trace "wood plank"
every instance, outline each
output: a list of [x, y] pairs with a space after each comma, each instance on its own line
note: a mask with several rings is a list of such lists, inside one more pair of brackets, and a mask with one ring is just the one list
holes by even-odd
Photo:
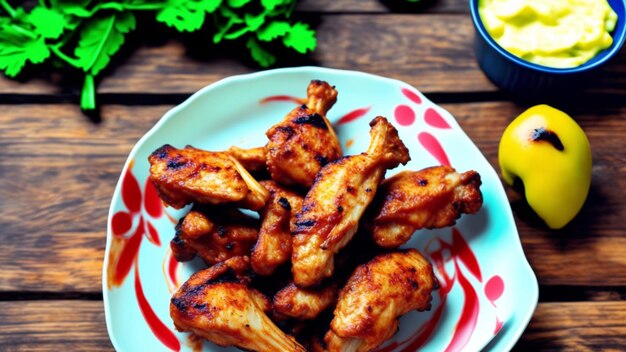
[[311, 12], [330, 13], [334, 12], [347, 13], [377, 13], [400, 12], [425, 13], [450, 13], [469, 12], [469, 3], [464, 0], [422, 0], [417, 4], [413, 4], [408, 1], [400, 0], [344, 0], [340, 1], [332, 0], [299, 0], [296, 6], [296, 12]]
[[514, 351], [622, 351], [626, 348], [626, 302], [622, 301], [615, 302], [580, 302], [558, 303], [540, 303], [525, 333], [515, 347]]
[[0, 119], [0, 176], [0, 262], [3, 268], [0, 272], [0, 290], [19, 291], [99, 291], [102, 262], [104, 255], [106, 231], [106, 219], [113, 190], [128, 154], [135, 143], [171, 106], [162, 106], [135, 108], [104, 106], [102, 112], [105, 117], [100, 124], [94, 124], [82, 116], [77, 106], [68, 105], [38, 106], [14, 106], [5, 110]]
[[[0, 175], [0, 268], [0, 291], [33, 291], [98, 292], [100, 288], [100, 273], [105, 241], [106, 218], [111, 196], [126, 157], [132, 146], [170, 106], [125, 106], [107, 105], [102, 108], [103, 120], [99, 125], [87, 121], [74, 105], [17, 105], [3, 111], [0, 117]], [[594, 160], [593, 185], [589, 200], [579, 216], [562, 231], [549, 231], [522, 206], [518, 196], [511, 192], [515, 217], [525, 251], [542, 285], [626, 286], [626, 228], [622, 219], [626, 216], [626, 182], [624, 178], [626, 149], [623, 138], [626, 133], [626, 106], [608, 107], [589, 105], [587, 108], [565, 109], [580, 122], [591, 140]], [[465, 104], [443, 104], [457, 119], [497, 170], [497, 145], [506, 124], [524, 108], [504, 102]]]
[[[280, 55], [277, 67], [300, 65], [314, 65], [344, 69], [358, 70], [402, 80], [427, 93], [436, 92], [460, 93], [467, 92], [493, 92], [498, 90], [483, 74], [476, 64], [473, 49], [474, 29], [468, 14], [432, 14], [424, 15], [402, 14], [377, 15], [361, 14], [351, 14], [311, 16], [312, 23], [317, 23], [319, 49], [307, 57], [297, 57], [293, 55]], [[166, 94], [170, 93], [189, 94], [224, 77], [256, 71], [260, 68], [250, 61], [248, 52], [228, 48], [214, 49], [202, 43], [203, 38], [187, 39], [187, 46], [178, 41], [163, 42], [162, 36], [169, 36], [161, 30], [156, 33], [138, 33], [139, 38], [148, 37], [147, 42], [155, 41], [159, 43], [127, 49], [123, 55], [129, 56], [110, 69], [98, 88], [99, 93], [108, 94], [141, 93]], [[34, 72], [32, 77], [23, 77], [23, 84], [0, 77], [0, 94], [39, 94], [69, 96], [76, 100], [82, 83], [79, 77], [61, 77], [57, 74]], [[622, 74], [626, 65], [626, 51], [622, 51], [618, 58], [603, 68], [596, 77], [598, 82], [592, 85], [593, 90], [623, 94], [626, 90], [626, 76]]]
[[[105, 327], [102, 301], [89, 301], [73, 300], [71, 301], [38, 301], [0, 302], [0, 341], [3, 351], [108, 351], [112, 349]], [[590, 302], [544, 303], [539, 304], [530, 324], [514, 349], [518, 351], [561, 351], [566, 350], [589, 351], [608, 350], [620, 351], [626, 349], [626, 303], [622, 302]]]
[[4, 351], [113, 351], [106, 328], [102, 301], [69, 301], [12, 301], [0, 302], [0, 347]]

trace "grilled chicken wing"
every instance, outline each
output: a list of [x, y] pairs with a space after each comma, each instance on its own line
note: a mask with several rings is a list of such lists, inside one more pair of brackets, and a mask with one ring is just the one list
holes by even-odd
[[481, 184], [480, 175], [474, 171], [458, 173], [452, 168], [447, 166], [429, 167], [415, 172], [405, 171], [383, 181], [371, 207], [372, 212], [365, 222], [365, 226], [372, 233], [374, 241], [381, 247], [390, 248], [396, 248], [408, 241], [416, 230], [423, 228], [439, 228], [454, 225], [455, 221], [464, 213], [471, 214], [478, 212], [482, 205], [482, 195], [479, 188]]
[[391, 253], [378, 256], [357, 268], [341, 291], [331, 324], [331, 328], [326, 335], [325, 340], [330, 352], [340, 351], [344, 352], [369, 351], [377, 347], [396, 333], [398, 326], [398, 318], [410, 311], [415, 310], [421, 311], [430, 309], [431, 293], [437, 286], [437, 281], [430, 263], [416, 250], [412, 249], [407, 251]]
[[168, 144], [156, 149], [149, 157], [150, 166], [150, 178], [163, 201], [175, 208], [179, 209], [190, 203], [195, 202], [205, 204], [224, 204], [229, 203], [250, 209], [257, 210], [264, 206], [269, 194], [245, 169], [239, 162], [227, 153], [205, 151], [188, 146], [183, 149], [177, 149]]
[[279, 186], [275, 181], [260, 181], [263, 187], [269, 191], [270, 197], [264, 208], [260, 210], [261, 220], [261, 225], [258, 240], [252, 251], [251, 261], [254, 271], [262, 275], [271, 275], [277, 267], [289, 261], [291, 257], [292, 249], [292, 238], [290, 230], [290, 223], [294, 215], [302, 208], [302, 197], [296, 193]]
[[315, 180], [315, 182], [305, 198], [301, 212], [297, 213], [294, 229], [292, 263], [292, 271], [296, 285], [300, 287], [309, 287], [317, 284], [325, 277], [333, 274], [333, 256], [351, 240], [358, 227], [361, 216], [374, 197], [377, 188], [387, 169], [393, 168], [410, 160], [408, 150], [399, 138], [397, 131], [385, 118], [379, 116], [370, 123], [371, 142], [367, 152], [359, 155], [345, 157], [325, 166]]
[[269, 141], [266, 146], [267, 168], [273, 180], [284, 185], [297, 185], [309, 188], [313, 183], [315, 176], [326, 163], [333, 161], [342, 156], [341, 146], [332, 125], [326, 117], [326, 112], [336, 103], [337, 91], [325, 81], [312, 80], [307, 89], [308, 98], [306, 103], [294, 109], [279, 123], [271, 127], [266, 133]]
[[219, 210], [212, 207], [208, 208], [195, 206], [186, 216], [181, 219], [176, 227], [176, 233], [170, 244], [173, 254], [178, 261], [185, 261], [190, 260], [197, 254], [208, 265], [212, 265], [233, 257], [246, 255], [250, 255], [250, 249], [258, 239], [259, 227], [257, 220], [245, 215], [238, 210], [234, 209]]
[[305, 351], [305, 349], [292, 338], [280, 330], [268, 317], [266, 313], [270, 308], [270, 302], [263, 294], [248, 286], [246, 282], [236, 277], [237, 269], [232, 267], [228, 261], [198, 272], [191, 276], [172, 297], [170, 305], [170, 314], [178, 331], [188, 331], [205, 338], [221, 346], [233, 346], [252, 351]]
[[338, 285], [332, 284], [323, 287], [312, 289], [306, 289], [298, 288], [295, 284], [291, 283], [284, 288], [277, 292], [273, 299], [272, 305], [274, 312], [280, 315], [301, 320], [310, 320], [315, 318], [322, 312], [336, 303], [338, 290]]

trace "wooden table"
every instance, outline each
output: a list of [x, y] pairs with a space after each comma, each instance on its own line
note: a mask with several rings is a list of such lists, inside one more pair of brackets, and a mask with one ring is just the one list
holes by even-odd
[[[124, 54], [128, 59], [116, 65], [99, 84], [100, 118], [87, 118], [78, 108], [80, 82], [70, 75], [58, 76], [36, 71], [24, 75], [21, 82], [0, 78], [0, 351], [96, 351], [112, 349], [105, 327], [101, 287], [101, 274], [105, 243], [107, 210], [124, 161], [135, 142], [166, 112], [198, 89], [227, 76], [258, 70], [235, 53], [210, 53], [197, 38], [175, 36], [166, 30], [150, 29], [136, 35], [147, 37], [147, 44], [132, 44]], [[570, 113], [585, 130], [591, 142], [594, 162], [591, 192], [579, 216], [562, 231], [550, 231], [534, 217], [515, 192], [508, 191], [524, 249], [538, 277], [540, 288], [539, 305], [516, 350], [626, 350], [626, 49], [620, 55], [597, 75], [597, 80], [579, 97], [566, 97], [556, 106]], [[466, 0], [440, 0], [418, 11], [403, 13], [376, 0], [300, 0], [295, 16], [313, 24], [318, 32], [319, 49], [306, 58], [289, 58], [280, 62], [281, 67], [305, 64], [364, 71], [406, 81], [451, 112], [497, 170], [497, 145], [505, 126], [529, 104], [516, 104], [492, 85], [478, 68], [472, 51], [473, 29]]]

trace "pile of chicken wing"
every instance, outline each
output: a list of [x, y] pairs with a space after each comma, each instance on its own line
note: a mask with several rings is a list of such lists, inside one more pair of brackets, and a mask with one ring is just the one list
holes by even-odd
[[[430, 309], [432, 293], [438, 286], [431, 264], [415, 249], [400, 250], [417, 229], [452, 226], [462, 214], [476, 213], [482, 205], [480, 174], [474, 171], [459, 173], [450, 167], [441, 166], [415, 171], [404, 171], [386, 179], [385, 172], [409, 161], [409, 151], [400, 139], [397, 130], [382, 116], [370, 121], [370, 146], [359, 155], [344, 156], [337, 135], [326, 115], [337, 100], [337, 90], [326, 82], [313, 79], [308, 86], [306, 99], [266, 132], [267, 145], [246, 150], [235, 146], [225, 151], [207, 151], [188, 146], [181, 150], [166, 144], [150, 154], [150, 178], [165, 204], [177, 209], [194, 204], [177, 225], [171, 248], [176, 260], [187, 261], [199, 256], [209, 268], [194, 273], [171, 298], [170, 313], [177, 330], [195, 334], [222, 346], [233, 346], [252, 351], [371, 351], [397, 333], [399, 317], [413, 310], [422, 311]], [[256, 217], [242, 208], [258, 212]]]

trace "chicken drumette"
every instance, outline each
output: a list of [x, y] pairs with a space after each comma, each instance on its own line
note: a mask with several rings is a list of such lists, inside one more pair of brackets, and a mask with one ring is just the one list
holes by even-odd
[[299, 288], [295, 284], [291, 283], [277, 292], [273, 299], [273, 309], [274, 313], [280, 316], [294, 318], [300, 320], [310, 320], [315, 318], [325, 310], [333, 306], [337, 300], [338, 285], [334, 283], [321, 287], [309, 289]]
[[439, 166], [427, 168], [416, 172], [405, 171], [383, 181], [373, 203], [368, 211], [369, 215], [364, 222], [365, 227], [371, 232], [374, 240], [379, 246], [387, 248], [396, 248], [408, 241], [416, 230], [423, 228], [439, 228], [454, 225], [456, 220], [463, 214], [472, 214], [478, 212], [482, 205], [482, 195], [479, 188], [481, 184], [480, 175], [474, 171], [459, 173], [449, 166]]
[[351, 240], [358, 227], [361, 216], [374, 197], [378, 186], [386, 171], [410, 160], [408, 150], [399, 138], [397, 131], [385, 118], [379, 116], [370, 123], [371, 142], [367, 152], [357, 155], [345, 157], [327, 165], [322, 169], [305, 198], [302, 209], [296, 216], [293, 241], [292, 270], [295, 284], [303, 288], [316, 285], [325, 277], [333, 274], [333, 256]]
[[221, 346], [236, 346], [243, 349], [253, 351], [306, 351], [303, 347], [277, 327], [266, 314], [271, 306], [269, 300], [260, 292], [248, 286], [245, 278], [241, 278], [240, 274], [242, 270], [241, 257], [237, 257], [200, 271], [191, 276], [172, 297], [170, 307], [170, 314], [178, 330], [191, 332]]
[[219, 209], [215, 207], [204, 207], [195, 205], [193, 209], [181, 219], [176, 227], [176, 233], [170, 244], [173, 254], [178, 261], [185, 261], [190, 260], [197, 254], [208, 265], [212, 265], [236, 256], [250, 255], [250, 249], [258, 239], [259, 225], [257, 220], [246, 215], [235, 209]]
[[326, 117], [326, 113], [335, 104], [337, 97], [337, 91], [325, 81], [314, 80], [308, 85], [306, 103], [296, 108], [286, 115], [281, 122], [271, 127], [266, 133], [269, 141], [266, 147], [266, 162], [267, 168], [273, 180], [284, 185], [295, 185], [309, 188], [312, 184], [316, 175], [324, 165], [341, 157], [342, 153], [340, 144], [332, 125]]
[[168, 144], [156, 149], [149, 157], [150, 166], [150, 179], [164, 202], [173, 207], [179, 209], [190, 203], [195, 202], [203, 204], [232, 204], [246, 208], [257, 210], [263, 207], [269, 195], [238, 161], [226, 152], [213, 152], [202, 150], [188, 146], [183, 149], [177, 149]]
[[264, 208], [260, 210], [261, 224], [258, 240], [252, 251], [251, 260], [252, 267], [254, 271], [262, 275], [271, 275], [277, 267], [289, 261], [292, 253], [292, 238], [290, 230], [290, 224], [296, 212], [300, 210], [302, 206], [302, 196], [296, 193], [278, 185], [275, 181], [260, 181], [260, 184], [269, 191], [270, 197]]
[[398, 318], [412, 310], [422, 311], [430, 309], [432, 295], [432, 291], [437, 288], [437, 281], [430, 263], [415, 249], [381, 255], [358, 267], [340, 292], [330, 329], [324, 338], [329, 352], [363, 352], [372, 350], [394, 335], [398, 328]]

